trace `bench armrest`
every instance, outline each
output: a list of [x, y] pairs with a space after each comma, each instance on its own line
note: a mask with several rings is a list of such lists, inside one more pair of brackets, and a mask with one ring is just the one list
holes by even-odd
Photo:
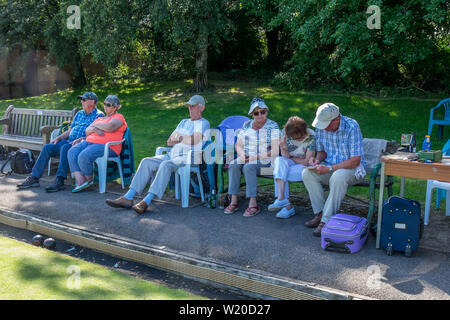
[[44, 145], [50, 143], [50, 139], [52, 131], [56, 129], [60, 128], [60, 126], [43, 126], [39, 129], [43, 137], [43, 141]]
[[2, 118], [4, 119], [0, 119], [0, 125], [9, 125], [10, 123], [10, 119], [8, 118]]

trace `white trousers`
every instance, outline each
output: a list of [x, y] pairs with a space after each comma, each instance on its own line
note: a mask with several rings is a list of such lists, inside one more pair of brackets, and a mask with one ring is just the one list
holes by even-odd
[[295, 163], [293, 160], [282, 156], [278, 156], [280, 157], [275, 158], [274, 163], [274, 174], [273, 172], [275, 187], [275, 196], [278, 197], [278, 190], [276, 180], [279, 179], [285, 182], [285, 198], [288, 199], [289, 197], [289, 182], [298, 182], [303, 180], [302, 176], [302, 172], [305, 167], [304, 165]]

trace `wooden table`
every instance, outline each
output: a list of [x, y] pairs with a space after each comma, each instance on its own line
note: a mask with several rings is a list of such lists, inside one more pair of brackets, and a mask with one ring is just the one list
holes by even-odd
[[380, 188], [378, 212], [377, 229], [376, 248], [379, 249], [380, 245], [381, 227], [384, 187], [385, 175], [396, 176], [402, 177], [401, 190], [401, 197], [404, 193], [404, 177], [429, 180], [437, 180], [450, 181], [450, 165], [443, 163], [426, 163], [408, 160], [398, 160], [387, 157], [381, 157], [382, 166], [381, 167]]

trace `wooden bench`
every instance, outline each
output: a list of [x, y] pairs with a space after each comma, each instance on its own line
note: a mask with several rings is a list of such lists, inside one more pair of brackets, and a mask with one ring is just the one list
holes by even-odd
[[52, 131], [57, 128], [65, 121], [71, 121], [77, 112], [77, 108], [70, 110], [56, 110], [38, 109], [16, 108], [11, 104], [7, 109], [2, 119], [0, 119], [0, 123], [3, 127], [3, 131], [0, 137], [0, 145], [8, 147], [26, 148], [35, 151], [41, 151], [44, 145], [50, 143], [50, 136]]

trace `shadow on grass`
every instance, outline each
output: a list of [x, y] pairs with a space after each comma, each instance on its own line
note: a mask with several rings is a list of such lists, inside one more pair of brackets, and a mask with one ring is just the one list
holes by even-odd
[[70, 285], [76, 283], [76, 274], [69, 272], [69, 267], [77, 264], [77, 262], [63, 256], [59, 256], [54, 254], [43, 254], [36, 258], [24, 257], [15, 261], [13, 266], [16, 270], [17, 278], [27, 283], [27, 287], [32, 288], [38, 288], [39, 292], [30, 292], [29, 295], [36, 299], [41, 299], [47, 297], [53, 299], [79, 299], [83, 300], [98, 299], [104, 300], [125, 299], [188, 299], [192, 298], [188, 293], [178, 290], [163, 287], [154, 283], [141, 281], [119, 272], [108, 270], [92, 264], [80, 263], [79, 284], [79, 288], [75, 288]]

